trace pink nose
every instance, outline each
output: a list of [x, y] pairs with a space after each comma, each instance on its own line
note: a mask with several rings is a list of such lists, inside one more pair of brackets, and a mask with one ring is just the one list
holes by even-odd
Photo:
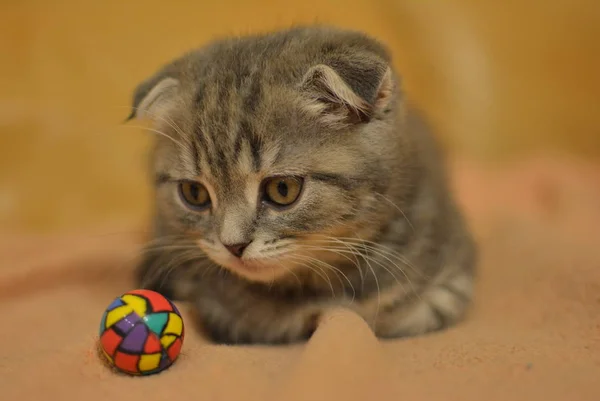
[[250, 243], [246, 243], [242, 243], [229, 245], [224, 245], [229, 251], [232, 254], [237, 257], [241, 257], [244, 251]]

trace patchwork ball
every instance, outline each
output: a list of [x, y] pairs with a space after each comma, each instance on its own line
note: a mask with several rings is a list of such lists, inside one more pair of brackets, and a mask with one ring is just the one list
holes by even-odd
[[172, 365], [179, 355], [184, 339], [184, 323], [181, 315], [174, 303], [159, 293], [143, 289], [139, 289], [127, 292], [115, 299], [107, 308], [102, 317], [99, 330], [101, 350], [111, 364], [121, 371], [133, 375], [148, 375], [160, 372]]

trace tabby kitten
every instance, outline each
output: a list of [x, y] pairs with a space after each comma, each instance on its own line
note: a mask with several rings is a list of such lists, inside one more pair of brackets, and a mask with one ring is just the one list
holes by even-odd
[[149, 119], [157, 135], [151, 158], [155, 187], [154, 239], [149, 243], [137, 271], [138, 285], [193, 304], [203, 327], [213, 341], [228, 343], [288, 343], [307, 339], [314, 332], [320, 315], [327, 308], [337, 306], [349, 307], [365, 319], [379, 338], [418, 335], [451, 326], [463, 317], [471, 300], [476, 250], [469, 232], [447, 186], [444, 170], [433, 136], [406, 101], [386, 47], [364, 34], [330, 27], [314, 26], [293, 28], [271, 33], [221, 39], [172, 61], [136, 88], [131, 118]]

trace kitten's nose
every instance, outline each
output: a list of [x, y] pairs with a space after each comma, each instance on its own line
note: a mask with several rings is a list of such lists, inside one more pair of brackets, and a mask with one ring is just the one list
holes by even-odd
[[229, 245], [224, 245], [229, 251], [232, 254], [237, 257], [241, 257], [244, 251], [250, 243], [251, 242], [246, 242], [248, 243], [241, 243]]

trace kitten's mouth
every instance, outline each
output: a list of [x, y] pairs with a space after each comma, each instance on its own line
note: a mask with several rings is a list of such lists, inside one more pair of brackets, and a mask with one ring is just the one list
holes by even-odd
[[254, 260], [243, 259], [237, 258], [232, 258], [228, 265], [230, 267], [234, 269], [238, 269], [248, 271], [257, 271], [262, 269], [269, 268], [258, 261]]
[[288, 270], [282, 266], [281, 261], [276, 262], [271, 260], [239, 258], [232, 257], [221, 263], [224, 268], [247, 279], [247, 280], [261, 282], [272, 282], [284, 276]]

